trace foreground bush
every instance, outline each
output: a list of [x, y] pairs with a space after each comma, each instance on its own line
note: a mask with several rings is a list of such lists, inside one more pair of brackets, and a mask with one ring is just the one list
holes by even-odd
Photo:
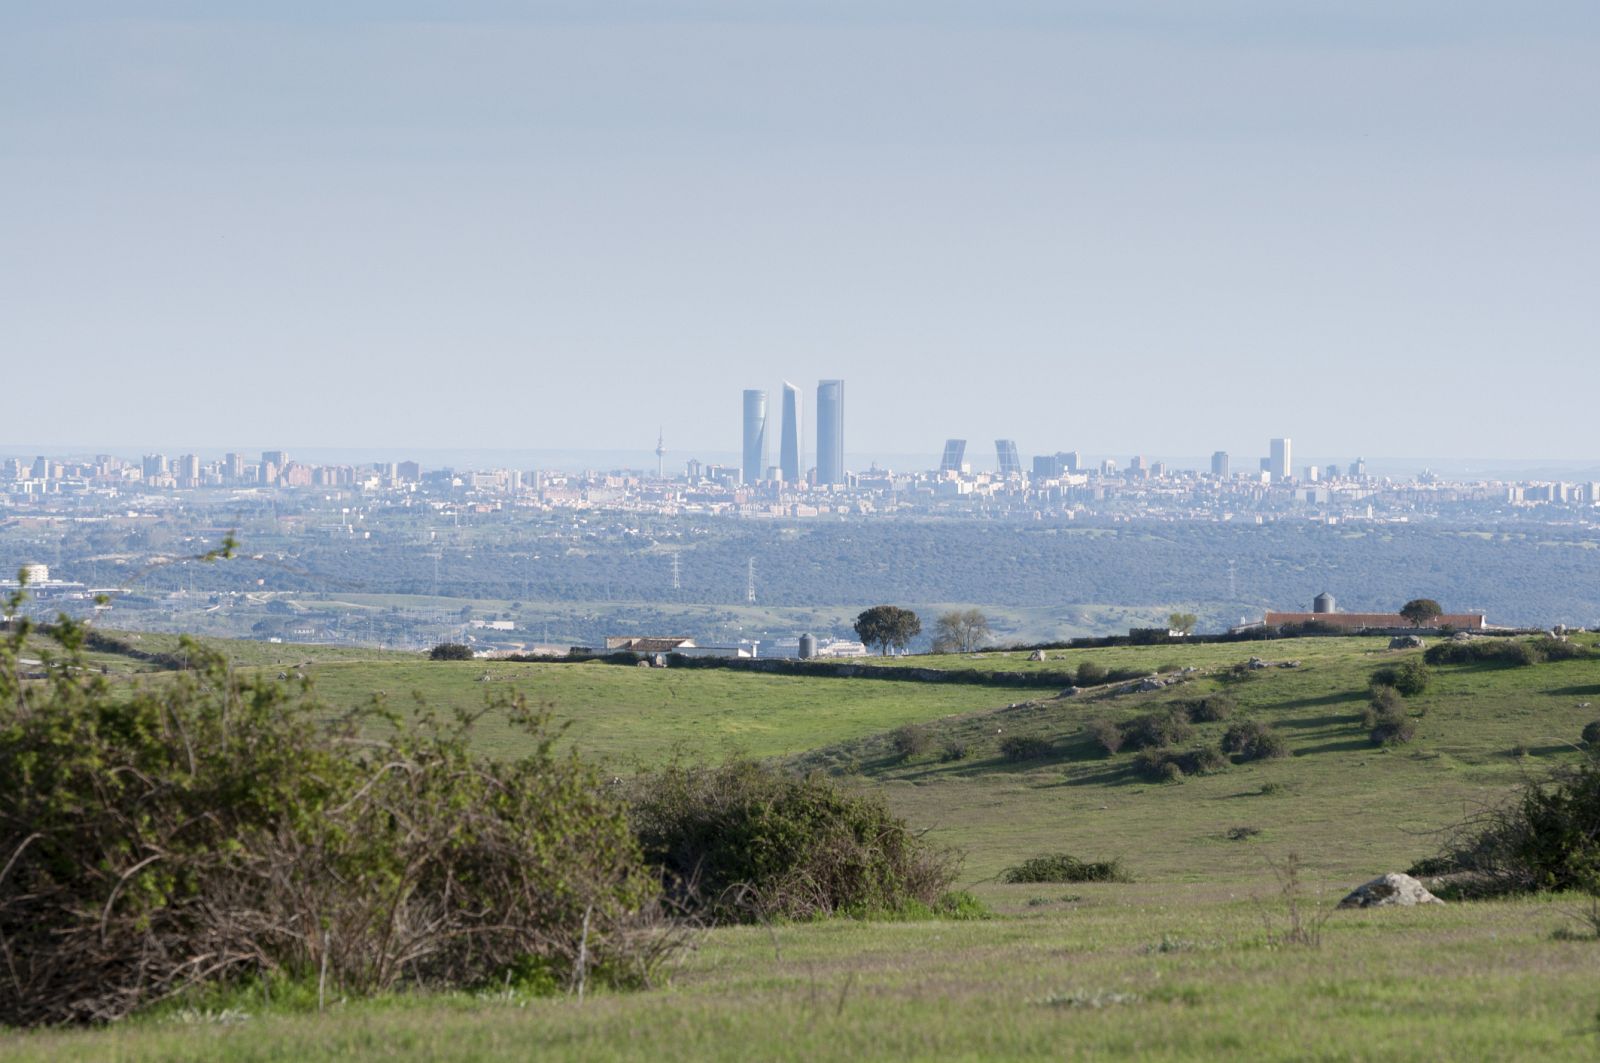
[[[567, 982], [598, 976], [620, 982], [646, 982], [667, 941], [650, 924], [660, 888], [644, 863], [622, 807], [578, 761], [554, 757], [547, 737], [525, 758], [489, 761], [469, 751], [470, 719], [412, 726], [390, 719], [387, 741], [362, 740], [359, 717], [330, 723], [305, 688], [240, 675], [195, 643], [184, 647], [192, 669], [158, 685], [114, 691], [78, 657], [82, 631], [65, 622], [56, 631], [64, 652], [45, 655], [46, 680], [21, 683], [16, 667], [27, 625], [14, 629], [0, 649], [0, 933], [6, 967], [0, 981], [0, 1025], [104, 1021], [196, 984], [262, 976], [317, 981], [331, 993], [364, 994], [402, 986], [471, 986], [533, 968]], [[545, 721], [516, 702], [500, 709], [538, 736]]]
[[878, 799], [847, 794], [819, 775], [798, 778], [755, 762], [738, 762], [710, 769], [669, 768], [641, 780], [633, 806], [633, 822], [647, 859], [659, 869], [683, 903], [715, 919], [734, 920], [900, 912], [918, 904], [937, 911], [959, 867], [957, 857], [911, 833]]
[[1509, 804], [1474, 818], [1460, 829], [1450, 850], [1442, 857], [1424, 862], [1432, 868], [1472, 871], [1493, 889], [1508, 891], [1578, 890], [1600, 895], [1600, 761], [1591, 760], [1572, 767], [1557, 769], [1546, 780], [1528, 783]]
[[467, 644], [446, 642], [433, 646], [429, 652], [429, 659], [437, 661], [468, 661], [474, 658], [473, 650]]
[[1083, 861], [1065, 852], [1034, 857], [1005, 871], [1001, 880], [1007, 883], [1071, 883], [1094, 882], [1127, 882], [1131, 880], [1118, 861], [1100, 862]]

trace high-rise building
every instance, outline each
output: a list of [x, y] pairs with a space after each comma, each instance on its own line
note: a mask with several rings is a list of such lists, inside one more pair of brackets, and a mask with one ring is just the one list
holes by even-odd
[[844, 381], [835, 379], [819, 381], [816, 408], [817, 426], [817, 483], [822, 484], [841, 484], [845, 483], [844, 458]]
[[1082, 458], [1080, 453], [1076, 451], [1059, 452], [1057, 456], [1061, 460], [1064, 472], [1077, 473], [1082, 469]]
[[1292, 444], [1289, 438], [1275, 438], [1270, 441], [1270, 465], [1269, 470], [1274, 482], [1289, 482], [1292, 478]]
[[1230, 455], [1225, 451], [1220, 450], [1213, 453], [1211, 460], [1211, 476], [1221, 479], [1227, 479], [1230, 475]]
[[785, 380], [782, 391], [782, 416], [779, 464], [780, 474], [783, 481], [791, 486], [801, 481], [803, 445], [801, 396], [798, 388]]
[[939, 470], [941, 473], [948, 472], [960, 472], [964, 461], [964, 455], [966, 440], [962, 439], [949, 439], [945, 442]]
[[164, 455], [157, 454], [153, 455], [144, 455], [141, 465], [142, 478], [147, 481], [154, 480], [166, 475], [168, 471], [167, 459]]
[[1350, 465], [1350, 478], [1363, 481], [1366, 477], [1366, 464], [1364, 458], [1358, 458]]
[[222, 467], [222, 473], [229, 482], [237, 482], [243, 478], [244, 463], [241, 454], [230, 452], [225, 455]]
[[998, 473], [1001, 478], [1008, 479], [1022, 474], [1022, 466], [1015, 441], [1007, 439], [996, 439], [995, 444], [996, 448]]
[[743, 392], [743, 426], [742, 477], [744, 483], [754, 483], [761, 479], [766, 466], [767, 392], [757, 389], [748, 389]]
[[1034, 456], [1032, 466], [1032, 478], [1037, 481], [1057, 479], [1063, 474], [1063, 465], [1060, 454]]
[[193, 454], [185, 454], [178, 459], [175, 474], [181, 486], [194, 487], [199, 485], [201, 465], [199, 457]]
[[262, 451], [261, 460], [263, 464], [270, 464], [281, 471], [288, 463], [287, 453], [280, 450]]

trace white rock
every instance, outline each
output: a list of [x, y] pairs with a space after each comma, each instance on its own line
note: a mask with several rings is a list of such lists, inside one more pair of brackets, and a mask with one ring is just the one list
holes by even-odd
[[1338, 908], [1357, 908], [1399, 906], [1414, 906], [1420, 904], [1444, 904], [1441, 900], [1433, 895], [1416, 879], [1408, 875], [1399, 873], [1387, 873], [1359, 886], [1339, 903]]

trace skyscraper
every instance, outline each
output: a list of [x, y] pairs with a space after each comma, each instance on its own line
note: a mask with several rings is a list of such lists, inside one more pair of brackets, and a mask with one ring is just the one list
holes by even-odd
[[1213, 453], [1211, 460], [1211, 476], [1221, 479], [1227, 479], [1230, 475], [1230, 457], [1228, 452], [1219, 450]]
[[782, 417], [779, 464], [781, 477], [786, 484], [799, 484], [802, 474], [802, 458], [803, 446], [800, 390], [794, 385], [785, 380], [782, 393]]
[[1292, 479], [1292, 444], [1289, 438], [1275, 438], [1270, 441], [1270, 460], [1269, 471], [1274, 482], [1287, 482]]
[[997, 439], [995, 443], [999, 476], [1009, 479], [1014, 476], [1020, 476], [1023, 470], [1015, 441], [1006, 439]]
[[844, 430], [843, 426], [844, 382], [840, 380], [824, 380], [819, 382], [817, 393], [817, 483], [822, 484], [844, 484]]
[[940, 472], [960, 472], [963, 464], [966, 439], [948, 439], [945, 444], [940, 466]]
[[743, 429], [742, 480], [746, 483], [755, 483], [761, 479], [766, 466], [767, 393], [757, 389], [748, 389], [743, 392]]

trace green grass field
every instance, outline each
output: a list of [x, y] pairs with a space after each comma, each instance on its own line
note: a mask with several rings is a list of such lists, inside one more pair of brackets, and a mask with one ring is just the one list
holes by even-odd
[[[587, 665], [440, 664], [397, 655], [328, 660], [294, 646], [250, 666], [306, 666], [319, 694], [337, 706], [383, 691], [394, 706], [416, 693], [433, 707], [478, 706], [489, 693], [514, 690], [549, 706], [575, 748], [620, 766], [659, 763], [677, 742], [692, 757], [743, 752], [828, 771], [846, 785], [882, 795], [914, 826], [968, 854], [960, 880], [998, 913], [985, 921], [888, 923], [845, 921], [709, 931], [662, 990], [533, 1001], [492, 992], [340, 1003], [321, 1015], [241, 1005], [252, 1017], [193, 1014], [142, 1017], [105, 1031], [37, 1033], [0, 1038], [6, 1059], [639, 1058], [1591, 1059], [1600, 1057], [1600, 941], [1557, 937], [1558, 928], [1576, 928], [1577, 897], [1538, 898], [1366, 912], [1329, 911], [1350, 886], [1436, 851], [1442, 831], [1555, 764], [1576, 760], [1581, 726], [1600, 717], [1600, 658], [1517, 667], [1440, 666], [1428, 691], [1408, 701], [1419, 730], [1409, 745], [1376, 749], [1358, 723], [1373, 670], [1406, 658], [1378, 638], [1054, 652], [1041, 664], [1002, 654], [941, 659], [957, 667], [1065, 669], [1084, 659], [1147, 671], [1169, 664], [1201, 670], [1180, 686], [1147, 693], [1025, 691], [970, 685]], [[1221, 670], [1252, 655], [1299, 666], [1266, 668], [1228, 685], [1240, 718], [1266, 721], [1288, 738], [1293, 756], [1166, 784], [1136, 775], [1129, 751], [1108, 756], [1083, 733], [1091, 718], [1124, 719], [1222, 687]], [[997, 881], [1005, 867], [1051, 850], [1124, 861], [1133, 883], [1011, 886]], [[1291, 945], [1276, 939], [1288, 924], [1276, 872], [1296, 852], [1321, 945]], [[1049, 740], [1049, 756], [1015, 765], [1000, 758], [999, 741], [1017, 733]], [[915, 721], [932, 736], [930, 751], [901, 760], [888, 732]], [[512, 750], [515, 736], [486, 727], [487, 747]], [[1214, 742], [1226, 724], [1203, 724], [1196, 740]], [[1233, 841], [1238, 826], [1260, 832]]]

